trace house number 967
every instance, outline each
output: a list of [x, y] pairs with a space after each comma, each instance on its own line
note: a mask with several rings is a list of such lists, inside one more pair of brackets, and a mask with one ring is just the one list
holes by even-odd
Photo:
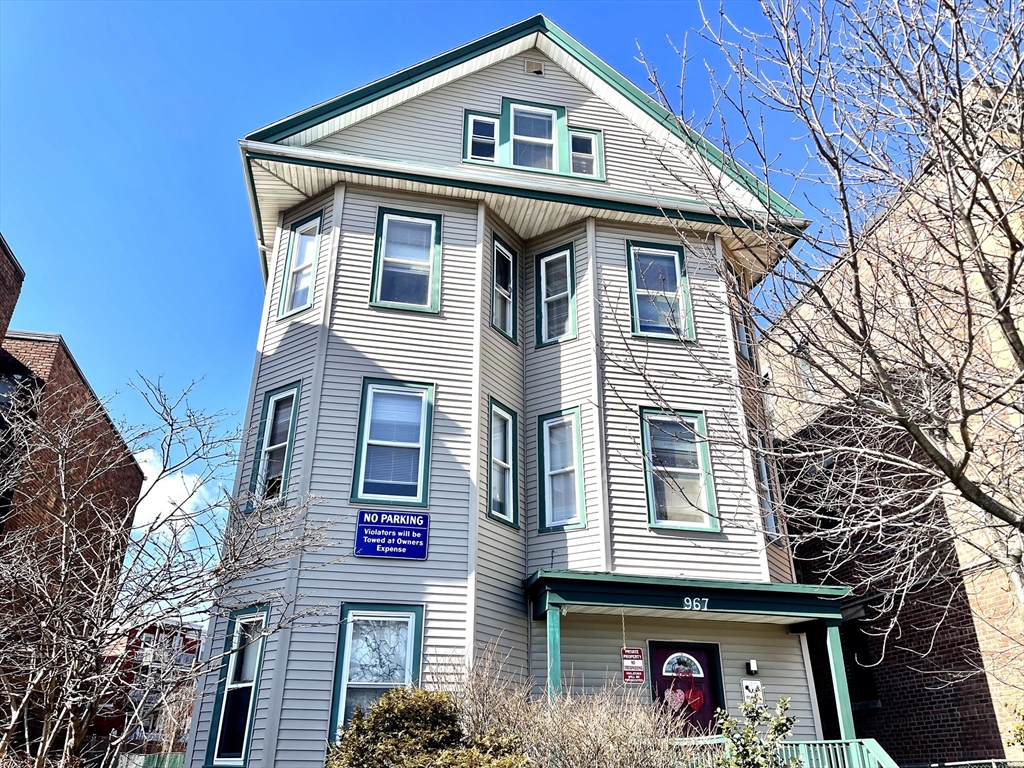
[[687, 610], [704, 611], [708, 610], [708, 598], [697, 598], [685, 597], [683, 600], [683, 608]]

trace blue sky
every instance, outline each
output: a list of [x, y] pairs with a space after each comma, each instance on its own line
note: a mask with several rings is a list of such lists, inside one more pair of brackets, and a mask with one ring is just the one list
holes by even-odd
[[[237, 145], [238, 138], [273, 121], [541, 11], [631, 80], [644, 86], [645, 71], [635, 59], [637, 39], [670, 83], [678, 79], [679, 62], [665, 38], [669, 34], [678, 45], [701, 21], [695, 2], [451, 2], [66, 3], [7, 1], [0, 3], [0, 228], [28, 273], [12, 328], [62, 333], [94, 388], [103, 396], [119, 392], [136, 373], [163, 377], [172, 388], [203, 377], [195, 402], [204, 409], [242, 412], [248, 392], [263, 289]], [[711, 103], [701, 59], [716, 54], [691, 36], [687, 107], [702, 115]], [[115, 416], [135, 422], [145, 415], [134, 399], [123, 395], [112, 402]], [[729, 4], [731, 14], [746, 25], [760, 26], [760, 7], [752, 2]]]

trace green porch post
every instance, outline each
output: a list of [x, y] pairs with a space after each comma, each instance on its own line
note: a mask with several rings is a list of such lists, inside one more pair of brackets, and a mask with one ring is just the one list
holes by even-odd
[[560, 614], [561, 606], [549, 604], [545, 612], [547, 644], [547, 692], [549, 697], [554, 696], [560, 693], [561, 681], [560, 630]]
[[853, 715], [848, 685], [838, 622], [830, 621], [827, 625], [827, 637], [826, 641], [835, 696], [841, 739], [846, 740], [856, 739]]

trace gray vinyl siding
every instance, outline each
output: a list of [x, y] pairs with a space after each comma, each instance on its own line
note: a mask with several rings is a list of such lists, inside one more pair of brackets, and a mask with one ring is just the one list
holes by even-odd
[[[752, 677], [762, 680], [766, 701], [771, 705], [783, 696], [791, 698], [790, 714], [798, 719], [793, 736], [797, 740], [812, 740], [816, 738], [814, 712], [808, 680], [811, 671], [805, 667], [799, 636], [788, 632], [788, 627], [774, 624], [689, 620], [625, 616], [626, 647], [644, 647], [648, 691], [651, 679], [650, 658], [647, 644], [649, 640], [718, 643], [721, 657], [726, 704], [732, 714], [737, 715], [736, 705], [742, 701], [741, 679]], [[621, 664], [620, 649], [623, 643], [623, 619], [619, 616], [570, 613], [561, 619], [561, 658], [564, 685], [576, 691], [590, 691], [621, 682]], [[532, 663], [535, 674], [547, 668], [543, 641], [533, 646]], [[746, 675], [746, 661], [756, 658], [759, 668], [758, 676]], [[544, 622], [535, 622], [534, 637], [544, 638]]]
[[[445, 166], [457, 166], [463, 163], [464, 109], [497, 114], [503, 97], [566, 108], [569, 126], [603, 130], [606, 182], [578, 179], [582, 190], [601, 187], [647, 194], [665, 194], [694, 200], [701, 191], [707, 199], [714, 199], [713, 191], [693, 164], [681, 161], [678, 150], [668, 150], [634, 125], [631, 121], [535, 48], [426, 93], [308, 145], [313, 148]], [[526, 58], [545, 61], [545, 75], [541, 77], [525, 73]], [[497, 177], [507, 174], [514, 176], [527, 172], [492, 168]]]
[[[525, 275], [525, 312], [526, 375], [527, 379], [525, 433], [527, 459], [525, 463], [527, 496], [528, 568], [530, 572], [540, 568], [564, 568], [600, 571], [603, 562], [600, 529], [602, 523], [595, 503], [601, 491], [597, 475], [599, 465], [595, 435], [598, 428], [597, 415], [593, 400], [593, 326], [589, 272], [594, 266], [588, 250], [585, 224], [583, 223], [528, 242]], [[583, 507], [586, 511], [586, 528], [540, 533], [538, 442], [537, 419], [542, 415], [575, 407], [580, 407], [580, 420], [584, 490]], [[574, 246], [577, 338], [541, 347], [536, 346], [536, 301], [535, 268], [537, 255], [570, 243]]]
[[[525, 671], [527, 664], [527, 631], [526, 604], [521, 582], [526, 575], [526, 530], [524, 510], [526, 506], [525, 457], [524, 343], [526, 304], [524, 293], [524, 265], [526, 261], [522, 242], [505, 223], [488, 211], [486, 218], [483, 258], [483, 294], [479, 318], [482, 328], [481, 358], [480, 427], [479, 506], [477, 528], [476, 586], [476, 642], [479, 648], [493, 643], [511, 672]], [[518, 486], [519, 530], [489, 517], [489, 401], [492, 397], [518, 414]], [[493, 243], [495, 233], [517, 253], [515, 286], [517, 340], [515, 344], [491, 325], [493, 274]]]
[[[634, 239], [678, 244], [679, 238], [671, 231], [614, 228], [598, 224], [596, 234], [602, 317], [607, 458], [613, 568], [617, 572], [758, 581], [768, 580], [760, 528], [760, 515], [753, 487], [749, 453], [742, 445], [740, 430], [743, 420], [736, 394], [730, 354], [729, 314], [725, 311], [725, 289], [716, 268], [714, 242], [686, 241], [684, 258], [693, 308], [696, 342], [632, 337], [625, 240]], [[655, 530], [649, 526], [640, 430], [639, 409], [645, 406], [704, 411], [710, 439], [710, 451], [718, 511], [721, 518], [721, 533]]]

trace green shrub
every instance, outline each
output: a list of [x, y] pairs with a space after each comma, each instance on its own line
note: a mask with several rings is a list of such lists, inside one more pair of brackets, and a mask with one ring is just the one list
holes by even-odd
[[514, 742], [508, 739], [489, 736], [466, 740], [461, 729], [457, 704], [448, 693], [414, 688], [396, 688], [388, 692], [365, 712], [357, 709], [338, 742], [328, 750], [326, 768], [530, 768], [532, 762], [514, 751]]
[[801, 762], [796, 758], [786, 759], [781, 755], [782, 742], [792, 731], [797, 719], [786, 715], [789, 705], [789, 698], [781, 698], [773, 713], [765, 704], [759, 694], [752, 699], [738, 705], [743, 721], [733, 718], [726, 710], [717, 710], [716, 723], [725, 742], [724, 752], [714, 756], [712, 763], [713, 768], [797, 768]]

